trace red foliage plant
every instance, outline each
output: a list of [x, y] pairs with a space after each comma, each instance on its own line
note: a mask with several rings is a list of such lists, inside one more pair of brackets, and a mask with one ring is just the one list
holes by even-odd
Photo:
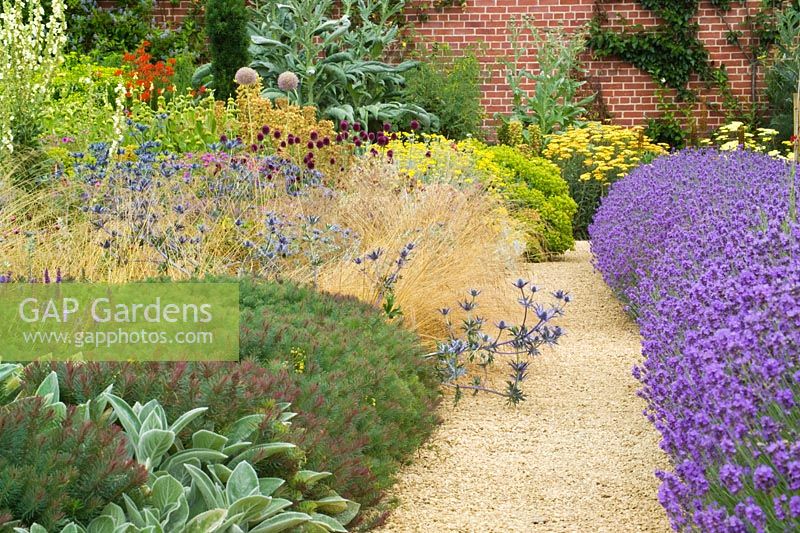
[[0, 407], [0, 531], [5, 531], [3, 524], [11, 520], [20, 520], [24, 526], [36, 522], [49, 529], [66, 520], [86, 522], [97, 516], [109, 502], [119, 502], [122, 494], [133, 490], [147, 482], [147, 471], [133, 459], [127, 449], [125, 437], [119, 428], [87, 421], [76, 415], [74, 407], [69, 407], [66, 418], [62, 420], [56, 417], [54, 410], [39, 397], [27, 397]]

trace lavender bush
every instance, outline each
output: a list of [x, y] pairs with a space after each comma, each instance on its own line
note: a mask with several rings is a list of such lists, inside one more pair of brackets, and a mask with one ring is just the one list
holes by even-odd
[[791, 213], [792, 181], [788, 163], [744, 150], [725, 154], [712, 150], [690, 150], [654, 161], [614, 185], [590, 228], [595, 264], [614, 291], [626, 302], [641, 326], [645, 360], [633, 373], [643, 384], [640, 394], [647, 402], [646, 415], [662, 434], [662, 447], [674, 464], [672, 471], [657, 473], [662, 483], [658, 494], [675, 530], [714, 532], [779, 532], [800, 530], [800, 421], [797, 408], [800, 396], [800, 227]]

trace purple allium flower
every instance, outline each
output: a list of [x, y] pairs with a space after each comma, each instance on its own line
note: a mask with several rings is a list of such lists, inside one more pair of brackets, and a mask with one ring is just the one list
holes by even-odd
[[355, 132], [359, 132], [361, 130], [361, 126], [360, 122], [354, 122], [352, 126], [352, 128]]
[[280, 90], [284, 92], [288, 92], [293, 91], [297, 89], [299, 85], [299, 79], [296, 74], [290, 71], [285, 71], [279, 75], [277, 81], [277, 85]]
[[249, 67], [242, 67], [236, 71], [234, 79], [240, 85], [248, 86], [249, 85], [254, 85], [259, 81], [259, 76], [257, 72], [253, 69]]
[[341, 120], [339, 126], [341, 131], [346, 131], [348, 130], [350, 126], [348, 121], [346, 120]]
[[410, 129], [413, 131], [415, 131], [419, 129], [420, 125], [418, 121], [416, 120], [412, 120], [410, 123]]

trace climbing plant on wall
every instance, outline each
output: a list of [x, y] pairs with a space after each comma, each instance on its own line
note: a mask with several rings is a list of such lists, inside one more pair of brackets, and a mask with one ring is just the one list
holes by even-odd
[[[680, 96], [689, 96], [688, 82], [695, 73], [701, 80], [710, 83], [725, 84], [727, 77], [723, 69], [714, 67], [711, 63], [707, 49], [698, 37], [698, 23], [694, 20], [699, 6], [699, 0], [639, 0], [642, 6], [652, 11], [662, 21], [655, 27], [646, 29], [639, 25], [631, 25], [620, 30], [603, 27], [608, 18], [600, 3], [596, 2], [596, 14], [591, 23], [590, 29], [589, 46], [598, 57], [614, 56], [629, 62], [641, 69], [662, 85], [677, 90]], [[729, 4], [730, 0], [716, 0], [717, 4]], [[730, 7], [721, 5], [722, 10]]]
[[[665, 105], [663, 98], [659, 105], [663, 116], [649, 120], [648, 133], [659, 141], [667, 141], [679, 146], [687, 141], [685, 124], [675, 118], [674, 112], [677, 108], [691, 123], [692, 107], [697, 100], [697, 94], [689, 89], [689, 81], [695, 77], [710, 87], [716, 87], [722, 97], [722, 109], [726, 115], [756, 123], [762, 114], [761, 99], [758, 94], [759, 68], [766, 59], [775, 41], [777, 15], [789, 5], [796, 6], [800, 0], [761, 0], [757, 2], [742, 0], [637, 0], [643, 7], [653, 12], [659, 21], [658, 26], [646, 28], [640, 25], [624, 25], [622, 29], [605, 27], [609, 17], [602, 6], [610, 0], [595, 0], [595, 17], [590, 24], [589, 46], [598, 57], [613, 56], [631, 63], [652, 77], [662, 88], [676, 90], [676, 100]], [[696, 19], [701, 3], [713, 9], [727, 28], [726, 41], [740, 50], [750, 65], [750, 106], [743, 108], [740, 101], [733, 96], [724, 65], [714, 65], [705, 46], [698, 36], [699, 25]], [[733, 24], [728, 20], [729, 12], [739, 5], [742, 9], [737, 13], [740, 22]], [[713, 104], [705, 103], [710, 109], [718, 108]], [[669, 139], [664, 136], [664, 132], [671, 133]]]

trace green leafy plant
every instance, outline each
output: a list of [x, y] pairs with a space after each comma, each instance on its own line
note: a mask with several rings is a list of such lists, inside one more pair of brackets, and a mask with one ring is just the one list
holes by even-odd
[[405, 101], [417, 105], [439, 117], [439, 126], [437, 131], [449, 139], [460, 140], [471, 136], [480, 137], [484, 113], [481, 103], [481, 66], [474, 51], [468, 51], [462, 55], [455, 56], [448, 44], [431, 43], [415, 54], [421, 61], [419, 67], [406, 74]]
[[[344, 532], [344, 525], [356, 516], [360, 506], [343, 498], [319, 483], [331, 474], [296, 468], [272, 470], [284, 477], [259, 477], [256, 467], [262, 463], [288, 464], [275, 459], [286, 455], [290, 464], [297, 465], [302, 458], [293, 444], [282, 442], [252, 442], [267, 417], [262, 414], [252, 414], [234, 421], [225, 435], [204, 429], [194, 432], [188, 445], [182, 446], [176, 435], [207, 411], [205, 407], [192, 409], [170, 423], [162, 406], [155, 400], [131, 405], [111, 393], [109, 388], [96, 401], [111, 404], [117, 420], [125, 429], [128, 445], [151, 474], [146, 488], [123, 493], [124, 509], [114, 503], [107, 504], [99, 515], [88, 523], [84, 520], [67, 524], [61, 531], [87, 532], [102, 531], [172, 531], [181, 533], [243, 531], [276, 532], [298, 527], [324, 532]], [[295, 414], [286, 412], [289, 404], [282, 404], [279, 423], [288, 424]], [[35, 522], [29, 532], [41, 531], [45, 528]], [[50, 373], [48, 381], [57, 385], [56, 373]]]
[[379, 311], [354, 299], [316, 293], [312, 288], [283, 283], [267, 283], [241, 279], [241, 363], [120, 364], [104, 363], [38, 363], [27, 366], [22, 377], [22, 390], [32, 394], [38, 382], [54, 370], [60, 378], [62, 401], [79, 404], [102, 393], [111, 384], [115, 394], [130, 404], [157, 399], [170, 421], [198, 406], [210, 407], [203, 416], [192, 421], [179, 435], [182, 447], [190, 446], [192, 433], [203, 429], [227, 435], [232, 422], [255, 412], [268, 415], [268, 420], [278, 420], [278, 404], [291, 402], [296, 415], [290, 428], [268, 423], [252, 442], [287, 441], [304, 449], [310, 465], [333, 473], [339, 493], [364, 505], [375, 504], [382, 490], [391, 485], [394, 473], [428, 435], [438, 419], [432, 409], [439, 399], [439, 384], [433, 364], [423, 360], [424, 349], [417, 337], [396, 324], [387, 324]]
[[[288, 97], [300, 106], [312, 105], [317, 107], [321, 117], [352, 122], [357, 120], [364, 124], [379, 125], [387, 121], [397, 125], [415, 118], [426, 127], [437, 127], [436, 118], [417, 105], [403, 102], [402, 91], [406, 73], [417, 66], [416, 61], [405, 61], [394, 66], [382, 61], [384, 49], [395, 40], [398, 29], [391, 21], [402, 9], [404, 3], [387, 0], [344, 0], [337, 18], [333, 18], [335, 0], [290, 0], [282, 3], [270, 2], [258, 3], [251, 9], [251, 21], [248, 27], [251, 41], [252, 67], [262, 76], [265, 85], [264, 96], [272, 98]], [[284, 72], [296, 75], [297, 83], [281, 84], [278, 79]]]
[[235, 94], [234, 75], [238, 69], [248, 65], [250, 61], [250, 55], [248, 51], [249, 41], [247, 33], [248, 14], [244, 0], [207, 0], [206, 5], [206, 31], [209, 42], [209, 49], [211, 57], [210, 72], [214, 80], [215, 96], [219, 99], [226, 100]]
[[20, 364], [0, 363], [0, 405], [5, 405], [16, 397], [21, 383], [20, 377], [23, 368]]
[[798, 80], [800, 80], [800, 41], [798, 37], [800, 33], [800, 6], [792, 6], [783, 11], [779, 18], [777, 26], [777, 37], [774, 56], [766, 75], [766, 94], [770, 107], [770, 126], [779, 131], [781, 139], [788, 139], [793, 133], [793, 102], [792, 95], [797, 92]]
[[398, 467], [428, 436], [437, 420], [432, 408], [439, 399], [439, 387], [433, 364], [423, 361], [424, 350], [418, 338], [395, 324], [388, 324], [379, 311], [352, 298], [322, 294], [286, 283], [276, 284], [243, 280], [240, 287], [242, 316], [240, 351], [242, 358], [258, 361], [272, 372], [289, 369], [292, 383], [302, 391], [292, 405], [299, 414], [294, 424], [306, 429], [303, 444], [313, 465], [333, 472], [341, 494], [365, 504], [373, 504], [381, 491], [389, 486]]
[[[563, 129], [577, 122], [586, 112], [586, 107], [594, 100], [594, 95], [580, 96], [580, 89], [586, 83], [578, 78], [583, 71], [579, 55], [586, 49], [587, 29], [582, 29], [570, 33], [563, 28], [537, 29], [530, 18], [519, 20], [513, 19], [508, 23], [513, 59], [505, 62], [506, 78], [511, 90], [513, 99], [513, 111], [511, 117], [499, 117], [505, 122], [513, 120], [519, 121], [525, 126], [536, 123], [545, 136], [556, 129]], [[538, 71], [534, 73], [520, 66], [522, 55], [532, 52], [538, 65]], [[524, 30], [531, 34], [530, 50], [526, 50], [520, 41]], [[532, 95], [523, 87], [523, 83], [536, 83]]]
[[494, 162], [511, 172], [506, 178], [496, 177], [492, 186], [496, 188], [509, 204], [516, 217], [524, 223], [528, 238], [526, 253], [531, 260], [542, 260], [570, 249], [574, 245], [572, 219], [577, 209], [575, 202], [569, 195], [569, 187], [561, 177], [559, 168], [545, 159], [527, 156], [515, 148], [508, 146], [491, 147]]

